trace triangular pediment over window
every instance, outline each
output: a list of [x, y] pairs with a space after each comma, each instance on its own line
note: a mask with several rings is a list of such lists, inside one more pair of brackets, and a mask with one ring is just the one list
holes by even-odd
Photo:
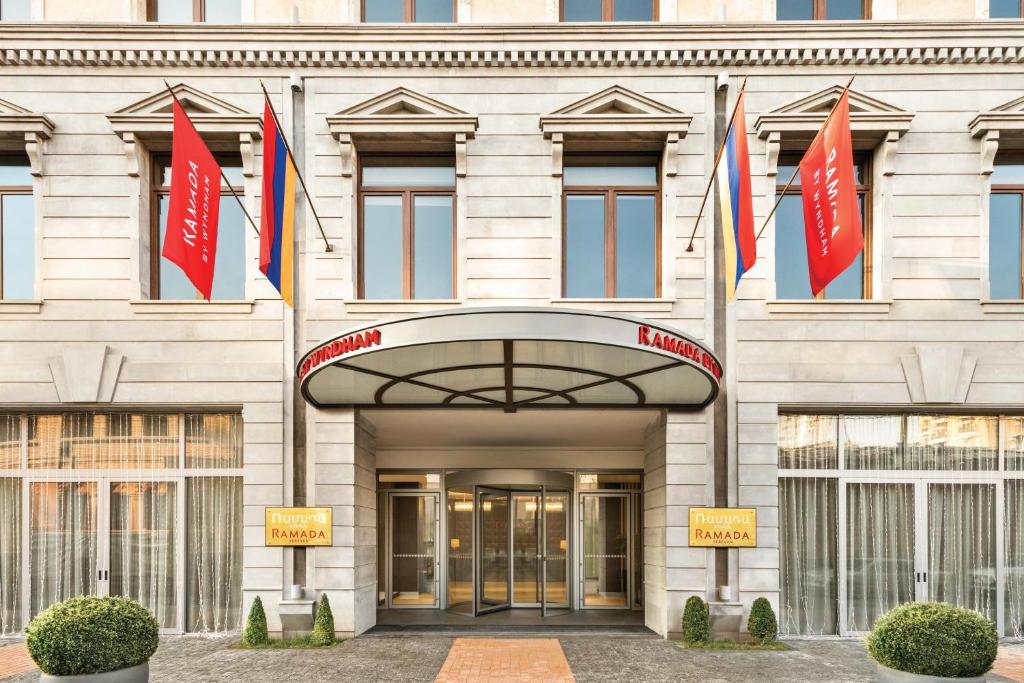
[[23, 151], [28, 155], [33, 175], [42, 175], [43, 144], [51, 137], [56, 125], [45, 115], [33, 112], [9, 101], [0, 99], [0, 149], [8, 151]]
[[540, 118], [540, 127], [547, 138], [560, 133], [568, 140], [574, 138], [600, 138], [616, 137], [627, 139], [657, 139], [663, 141], [670, 134], [685, 136], [692, 117], [647, 96], [617, 85], [608, 88], [566, 105]]
[[478, 125], [477, 117], [442, 101], [404, 87], [398, 87], [327, 117], [329, 127], [335, 137], [346, 135], [365, 139], [393, 134], [409, 140], [435, 141], [461, 134], [471, 138], [475, 135]]
[[985, 175], [992, 173], [996, 154], [999, 150], [1006, 152], [1019, 152], [1024, 150], [1024, 95], [1007, 102], [991, 110], [979, 113], [968, 126], [973, 137], [981, 139], [980, 172]]
[[[815, 136], [843, 92], [843, 86], [835, 85], [803, 97], [760, 115], [755, 124], [755, 130], [761, 139], [766, 139], [773, 133], [779, 133], [784, 140], [806, 143]], [[852, 129], [855, 144], [866, 146], [876, 144], [886, 138], [891, 132], [901, 137], [909, 128], [915, 114], [851, 88], [849, 97]]]
[[[251, 114], [234, 104], [184, 83], [178, 83], [171, 88], [200, 133], [206, 136], [233, 138], [237, 143], [239, 135], [245, 133], [257, 138], [262, 136], [262, 126], [259, 114]], [[150, 137], [163, 137], [173, 129], [172, 96], [165, 87], [106, 116], [117, 134], [132, 133], [140, 139]]]

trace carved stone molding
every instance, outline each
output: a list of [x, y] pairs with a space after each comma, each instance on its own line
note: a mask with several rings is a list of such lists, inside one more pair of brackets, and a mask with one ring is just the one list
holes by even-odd
[[112, 401], [124, 357], [119, 353], [102, 344], [67, 344], [64, 348], [61, 355], [48, 358], [48, 364], [59, 399], [62, 403], [108, 403]]
[[30, 171], [33, 176], [42, 176], [44, 168], [43, 164], [46, 141], [50, 139], [55, 127], [54, 123], [46, 116], [32, 112], [8, 101], [0, 99], [0, 139], [11, 141], [23, 142], [30, 164]]
[[972, 136], [980, 139], [981, 143], [979, 172], [983, 175], [990, 175], [994, 169], [994, 163], [1000, 144], [1011, 144], [1015, 148], [1019, 148], [1024, 142], [1024, 95], [1005, 103], [992, 110], [978, 114], [969, 125]]
[[981, 148], [979, 172], [983, 175], [991, 175], [994, 170], [994, 162], [999, 146], [1000, 134], [1000, 130], [988, 130], [983, 133], [981, 137]]
[[977, 362], [976, 354], [965, 351], [964, 346], [947, 344], [919, 344], [915, 346], [913, 354], [901, 356], [901, 362], [911, 401], [915, 403], [932, 403], [961, 404], [966, 402], [968, 394]]

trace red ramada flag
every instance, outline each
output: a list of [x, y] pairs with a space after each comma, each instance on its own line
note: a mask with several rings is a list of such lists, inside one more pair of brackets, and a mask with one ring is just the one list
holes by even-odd
[[221, 181], [221, 169], [179, 103], [175, 98], [173, 107], [172, 174], [168, 214], [162, 256], [180, 267], [195, 287], [208, 301], [211, 297], [216, 253]]
[[799, 163], [810, 283], [812, 292], [816, 296], [854, 261], [864, 245], [853, 161], [848, 93], [845, 89], [833, 111]]

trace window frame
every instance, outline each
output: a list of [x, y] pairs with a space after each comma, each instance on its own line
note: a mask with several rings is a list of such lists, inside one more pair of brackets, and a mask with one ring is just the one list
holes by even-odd
[[[0, 185], [0, 301], [5, 301], [4, 284], [3, 261], [4, 246], [5, 240], [4, 236], [2, 202], [5, 196], [17, 196], [34, 195], [33, 188], [33, 184], [27, 185]], [[13, 159], [24, 160], [24, 164], [27, 168], [31, 167], [28, 158], [21, 154], [2, 154], [3, 159]], [[35, 201], [33, 197], [33, 212], [35, 209]], [[38, 244], [33, 247], [37, 248]], [[35, 254], [33, 258], [35, 261]]]
[[563, 169], [575, 166], [643, 167], [654, 166], [657, 184], [650, 186], [602, 185], [565, 185], [564, 170], [562, 177], [561, 224], [561, 297], [567, 299], [587, 299], [595, 297], [569, 297], [567, 290], [567, 230], [567, 205], [569, 196], [604, 196], [604, 257], [605, 291], [603, 296], [595, 298], [617, 299], [616, 256], [617, 217], [615, 199], [620, 195], [635, 196], [655, 196], [655, 231], [654, 240], [655, 286], [652, 298], [660, 298], [662, 289], [662, 178], [660, 158], [654, 156], [632, 155], [627, 156], [601, 155], [590, 157], [584, 154], [575, 154], [566, 158]]
[[[415, 18], [416, 4], [416, 0], [402, 0], [403, 6], [403, 18], [402, 22], [367, 22], [366, 17], [366, 6], [367, 0], [360, 0], [360, 23], [371, 23], [375, 24], [382, 23], [418, 23]], [[452, 16], [451, 23], [458, 23], [458, 0], [452, 0]]]
[[[840, 21], [827, 19], [827, 4], [829, 0], [812, 0], [812, 17], [809, 21]], [[859, 20], [871, 20], [872, 0], [860, 0], [861, 4], [861, 16]], [[779, 19], [776, 11], [776, 21], [784, 21]], [[807, 21], [809, 20], [787, 20], [790, 21]]]
[[[192, 22], [204, 22], [205, 18], [206, 0], [192, 0]], [[147, 13], [148, 21], [153, 22], [158, 21], [158, 6], [159, 0], [147, 0]]]
[[[1022, 246], [1020, 255], [1021, 267], [1021, 279], [1018, 285], [1018, 294], [1017, 299], [1024, 299], [1024, 183], [1006, 183], [1002, 184], [992, 183], [990, 189], [990, 195], [1002, 194], [1017, 195], [1021, 197], [1022, 210], [1021, 215], [1021, 242]], [[1011, 165], [1024, 165], [1024, 153], [1011, 153], [999, 155], [996, 160], [994, 166], [996, 167], [1007, 162]], [[991, 263], [989, 263], [988, 282], [988, 290], [985, 294], [986, 297], [991, 297], [992, 284]], [[989, 240], [991, 244], [992, 217], [989, 211], [988, 222]], [[1012, 300], [994, 300], [997, 301], [1013, 301]]]
[[[861, 175], [865, 182], [857, 181], [856, 192], [861, 201], [861, 214], [864, 243], [863, 250], [862, 297], [854, 301], [869, 301], [873, 299], [874, 260], [873, 199], [873, 155], [871, 151], [854, 149], [854, 164], [861, 167]], [[777, 174], [774, 198], [778, 201], [780, 196], [801, 195], [801, 185], [795, 181], [787, 190], [782, 178]], [[778, 161], [779, 167], [795, 165], [787, 162], [791, 160], [800, 161], [796, 154], [783, 154]], [[810, 301], [828, 301], [827, 287]], [[776, 249], [778, 228], [776, 224]]]
[[[604, 22], [614, 22], [614, 12], [616, 0], [601, 0], [602, 4], [602, 18], [597, 21]], [[650, 0], [652, 7], [652, 17], [650, 21], [659, 21], [659, 2], [656, 0]], [[559, 22], [568, 22], [565, 18], [565, 0], [559, 0]], [[573, 23], [593, 23], [591, 22], [570, 22]], [[861, 0], [866, 2], [868, 0]]]
[[365, 261], [364, 246], [365, 214], [364, 197], [369, 196], [400, 196], [402, 201], [402, 301], [415, 301], [415, 256], [414, 252], [415, 232], [413, 209], [415, 196], [450, 196], [452, 201], [451, 255], [451, 299], [456, 299], [458, 295], [457, 225], [458, 217], [457, 174], [451, 186], [429, 186], [405, 185], [364, 187], [363, 180], [364, 166], [387, 166], [392, 167], [427, 166], [450, 167], [455, 171], [457, 161], [451, 156], [446, 154], [412, 156], [404, 155], [372, 155], [359, 160], [357, 180], [357, 299], [361, 301], [375, 301], [365, 297]]
[[[160, 272], [162, 256], [160, 246], [160, 201], [162, 197], [170, 195], [170, 185], [163, 185], [163, 169], [171, 166], [171, 156], [167, 153], [162, 152], [151, 155], [151, 167], [152, 177], [150, 189], [150, 228], [149, 233], [150, 275], [149, 301], [161, 301], [160, 290]], [[214, 152], [213, 156], [219, 165], [243, 168], [243, 163], [240, 154], [225, 152]], [[243, 201], [245, 196], [244, 182], [238, 185], [226, 185], [222, 176], [221, 188], [221, 198], [232, 195], [232, 189]], [[216, 299], [207, 302], [197, 289], [195, 295], [196, 302], [213, 303]]]

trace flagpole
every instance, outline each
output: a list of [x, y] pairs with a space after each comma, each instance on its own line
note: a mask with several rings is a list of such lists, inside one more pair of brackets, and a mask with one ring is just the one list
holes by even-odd
[[[798, 164], [786, 185], [778, 196], [774, 205], [757, 234], [755, 239], [760, 239], [761, 235], [771, 219], [787, 192], [790, 188], [799, 172], [799, 166]], [[833, 106], [818, 132], [808, 147], [813, 146], [822, 133], [834, 113], [843, 94], [847, 93], [854, 80], [855, 74], [849, 80], [840, 97]]]
[[694, 226], [685, 251], [692, 252], [695, 235], [714, 181], [717, 169], [726, 146], [726, 141], [734, 123], [735, 118], [740, 100], [745, 88], [747, 77], [745, 76], [738, 93], [736, 101], [721, 145], [716, 155], [709, 179], [703, 197]]
[[[218, 166], [222, 180], [236, 200], [251, 225], [258, 235], [260, 230], [247, 210], [243, 202], [232, 186], [219, 164]], [[184, 113], [184, 108], [181, 104], [172, 88], [166, 80], [164, 80], [165, 86], [175, 102], [180, 106]], [[185, 114], [195, 129], [195, 125], [188, 116], [186, 111]]]
[[308, 204], [313, 215], [325, 244], [325, 251], [329, 253], [334, 251], [327, 238], [319, 216], [318, 215], [303, 177], [286, 136], [270, 100], [268, 92], [261, 78], [260, 85], [273, 117], [277, 128], [281, 133], [281, 137], [286, 148], [286, 151], [293, 164], [299, 181]]

